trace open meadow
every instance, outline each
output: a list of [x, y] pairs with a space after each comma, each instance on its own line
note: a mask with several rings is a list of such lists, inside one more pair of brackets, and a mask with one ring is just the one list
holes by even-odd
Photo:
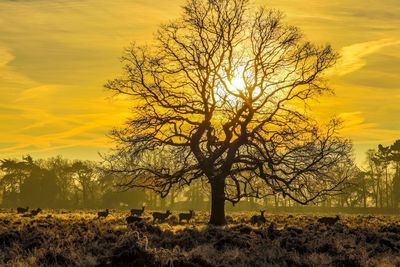
[[209, 214], [204, 212], [198, 212], [190, 223], [178, 223], [178, 212], [173, 212], [165, 222], [153, 224], [150, 212], [146, 211], [142, 221], [127, 225], [126, 220], [129, 211], [111, 211], [106, 218], [97, 219], [97, 211], [80, 211], [46, 210], [33, 217], [26, 217], [11, 210], [3, 210], [0, 214], [0, 266], [185, 266], [343, 266], [400, 266], [400, 218], [395, 216], [349, 215], [342, 215], [340, 220], [333, 225], [327, 225], [317, 221], [321, 216], [295, 214], [265, 214], [266, 223], [258, 226], [249, 223], [251, 217], [256, 212], [229, 213], [227, 217], [228, 225], [224, 227], [208, 226], [207, 222]]

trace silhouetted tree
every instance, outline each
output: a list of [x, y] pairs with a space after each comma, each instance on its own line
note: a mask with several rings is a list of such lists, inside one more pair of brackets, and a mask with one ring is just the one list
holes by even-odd
[[58, 157], [46, 159], [44, 165], [49, 171], [53, 172], [56, 178], [59, 189], [58, 204], [59, 207], [71, 207], [73, 203], [72, 202], [72, 193], [74, 190], [74, 186], [73, 171], [71, 167], [72, 162], [59, 156]]
[[[338, 164], [349, 161], [350, 143], [337, 136], [338, 122], [334, 120], [325, 127], [319, 127], [304, 111], [304, 102], [329, 91], [323, 79], [323, 73], [335, 63], [337, 56], [329, 46], [318, 47], [305, 40], [297, 28], [283, 24], [281, 13], [260, 8], [253, 12], [247, 0], [190, 0], [183, 6], [183, 14], [180, 19], [162, 26], [157, 33], [154, 45], [150, 47], [133, 45], [123, 57], [124, 71], [122, 77], [109, 82], [106, 87], [116, 93], [133, 97], [135, 114], [124, 129], [113, 131], [112, 135], [119, 144], [114, 155], [108, 158], [110, 171], [127, 173], [126, 186], [149, 188], [156, 190], [164, 197], [168, 194], [173, 185], [184, 186], [201, 177], [207, 177], [211, 190], [211, 224], [221, 225], [225, 223], [224, 201], [236, 203], [244, 197], [263, 197], [272, 191], [300, 203], [305, 204], [322, 196], [340, 190], [345, 179], [337, 180], [329, 175], [329, 170]], [[155, 165], [145, 160], [150, 154], [162, 155], [164, 162], [175, 161], [174, 168]]]
[[75, 187], [81, 194], [82, 198], [82, 207], [88, 208], [92, 203], [95, 192], [97, 184], [96, 168], [94, 163], [87, 161], [76, 160], [71, 166], [71, 171], [73, 172], [73, 176]]
[[1, 160], [0, 168], [5, 173], [1, 179], [1, 183], [3, 186], [3, 201], [2, 205], [12, 207], [19, 205], [25, 205], [45, 207], [57, 207], [57, 200], [60, 192], [55, 173], [39, 165], [44, 161], [35, 161], [29, 156], [25, 156], [22, 161], [12, 160]]
[[366, 173], [358, 170], [354, 170], [352, 177], [349, 180], [349, 184], [344, 191], [342, 195], [342, 199], [345, 202], [341, 204], [346, 204], [347, 207], [367, 207], [367, 190], [366, 177]]
[[400, 197], [400, 140], [396, 140], [392, 146], [391, 144], [390, 151], [390, 160], [394, 162], [395, 166], [395, 173], [393, 179], [393, 192], [392, 190], [393, 198], [393, 205], [396, 209], [397, 208], [399, 207]]
[[375, 207], [379, 207], [382, 208], [383, 206], [383, 193], [381, 184], [382, 184], [381, 180], [383, 172], [383, 170], [381, 162], [377, 156], [377, 151], [373, 149], [369, 149], [367, 152], [367, 167], [368, 165], [370, 175], [374, 182], [373, 183], [373, 189], [372, 187], [374, 197]]
[[57, 206], [57, 199], [61, 188], [58, 187], [55, 173], [41, 168], [38, 166], [33, 166], [31, 170], [30, 174], [24, 181], [21, 187], [20, 197], [21, 199], [21, 205], [28, 205], [32, 207], [53, 208]]
[[390, 162], [390, 156], [389, 158], [390, 152], [390, 147], [385, 147], [380, 144], [378, 146], [378, 151], [376, 155], [377, 160], [379, 160], [385, 174], [385, 191], [386, 207], [390, 207], [390, 187], [388, 170]]
[[0, 168], [4, 174], [1, 179], [0, 183], [3, 189], [3, 200], [2, 204], [6, 206], [16, 206], [20, 204], [21, 198], [20, 199], [21, 188], [26, 178], [29, 176], [33, 166], [33, 159], [29, 156], [25, 156], [22, 161], [15, 160], [9, 159], [4, 159], [0, 161]]

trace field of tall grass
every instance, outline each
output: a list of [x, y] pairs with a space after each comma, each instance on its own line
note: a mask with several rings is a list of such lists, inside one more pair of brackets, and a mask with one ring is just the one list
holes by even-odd
[[395, 216], [341, 216], [341, 220], [332, 226], [318, 223], [318, 216], [295, 214], [266, 214], [266, 224], [258, 226], [249, 224], [250, 217], [256, 213], [251, 212], [241, 213], [229, 213], [227, 218], [229, 223], [226, 227], [207, 226], [208, 213], [196, 213], [194, 220], [189, 223], [179, 224], [176, 211], [163, 223], [153, 225], [150, 213], [146, 212], [144, 221], [129, 225], [125, 221], [128, 211], [111, 211], [107, 218], [97, 219], [97, 211], [78, 211], [46, 210], [33, 218], [25, 217], [10, 210], [1, 210], [0, 215], [0, 266], [185, 266], [335, 266], [400, 266], [400, 218]]

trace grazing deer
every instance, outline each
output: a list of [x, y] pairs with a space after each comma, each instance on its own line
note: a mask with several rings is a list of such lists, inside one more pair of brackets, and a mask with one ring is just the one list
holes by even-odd
[[31, 216], [33, 217], [40, 213], [42, 210], [41, 208], [37, 208], [36, 210], [32, 210], [31, 212]]
[[180, 213], [179, 216], [179, 222], [180, 224], [182, 220], [186, 220], [187, 222], [188, 223], [189, 223], [191, 219], [192, 219], [194, 215], [194, 211], [193, 210], [189, 210], [189, 213]]
[[133, 215], [126, 217], [126, 221], [128, 225], [135, 222], [140, 222], [144, 219], [143, 218], [135, 216], [136, 215]]
[[171, 214], [170, 210], [167, 210], [166, 213], [157, 212], [153, 212], [152, 214], [153, 218], [153, 223], [154, 223], [158, 220], [160, 222], [162, 222], [169, 217], [172, 213]]
[[336, 217], [323, 217], [318, 219], [318, 222], [321, 223], [325, 224], [326, 225], [334, 225], [338, 220], [339, 222], [340, 218], [337, 214]]
[[27, 212], [29, 209], [28, 205], [26, 208], [18, 207], [17, 209], [17, 213], [19, 213], [19, 214]]
[[142, 209], [131, 209], [130, 211], [132, 216], [133, 215], [140, 216], [144, 213], [145, 207], [146, 206], [142, 206]]
[[264, 212], [266, 211], [262, 210], [259, 212], [262, 214], [258, 215], [253, 215], [250, 220], [250, 223], [254, 225], [255, 224], [259, 225], [258, 226], [265, 223], [266, 221], [265, 217], [264, 216]]
[[102, 218], [100, 217], [106, 218], [109, 214], [109, 210], [107, 209], [104, 211], [102, 211], [98, 212], [98, 219]]
[[32, 217], [30, 218], [34, 217], [42, 211], [41, 208], [37, 208], [36, 210], [31, 210], [31, 212], [27, 214], [24, 214], [21, 216], [26, 217]]

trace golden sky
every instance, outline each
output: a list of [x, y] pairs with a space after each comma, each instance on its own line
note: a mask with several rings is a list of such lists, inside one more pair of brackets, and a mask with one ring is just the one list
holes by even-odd
[[[124, 101], [109, 100], [110, 95], [101, 85], [121, 72], [119, 58], [124, 47], [135, 41], [140, 43], [149, 40], [159, 24], [179, 15], [182, 0], [20, 0], [14, 1], [0, 0], [0, 158], [19, 157], [24, 154], [30, 154], [35, 157], [46, 157], [61, 154], [68, 158], [99, 159], [97, 152], [105, 152], [111, 141], [105, 135], [114, 126], [118, 126], [129, 114], [129, 109]], [[400, 137], [400, 0], [338, 0], [334, 1], [318, 0], [295, 1], [291, 0], [256, 0], [254, 4], [263, 4], [284, 11], [287, 22], [299, 26], [309, 39], [319, 44], [330, 43], [343, 57], [331, 74], [330, 83], [337, 95], [323, 97], [319, 103], [313, 105], [313, 112], [323, 119], [334, 115], [345, 119], [345, 126], [342, 133], [353, 140], [358, 162], [362, 162], [366, 150], [380, 143], [389, 144]]]

